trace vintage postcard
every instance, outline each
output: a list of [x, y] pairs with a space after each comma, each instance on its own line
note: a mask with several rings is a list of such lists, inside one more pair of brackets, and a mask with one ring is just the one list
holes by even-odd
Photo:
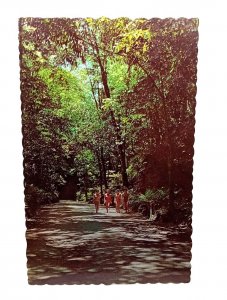
[[198, 27], [198, 19], [174, 18], [132, 19], [125, 17], [111, 19], [103, 16], [99, 18], [19, 18], [19, 38], [24, 172], [28, 282], [33, 285], [54, 284], [122, 284], [145, 283], [189, 283], [191, 269], [192, 195], [193, 154], [196, 95]]

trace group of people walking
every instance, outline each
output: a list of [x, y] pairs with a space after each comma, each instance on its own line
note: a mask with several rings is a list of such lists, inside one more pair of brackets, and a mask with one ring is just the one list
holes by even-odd
[[[124, 210], [125, 208], [126, 213], [128, 213], [128, 209], [129, 193], [127, 188], [124, 188], [122, 191], [118, 190], [116, 190], [114, 197], [114, 202], [117, 214], [118, 213], [120, 213], [120, 210], [123, 204]], [[106, 208], [107, 213], [109, 212], [110, 206], [113, 201], [112, 196], [110, 192], [110, 190], [106, 190], [105, 194], [104, 195], [104, 204]], [[96, 190], [93, 197], [93, 202], [95, 206], [96, 213], [98, 213], [100, 205], [101, 195], [101, 193], [97, 190]]]

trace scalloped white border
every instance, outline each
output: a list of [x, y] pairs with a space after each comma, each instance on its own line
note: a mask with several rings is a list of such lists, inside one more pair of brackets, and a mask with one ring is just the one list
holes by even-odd
[[[0, 114], [1, 145], [0, 150], [1, 165], [0, 180], [0, 228], [1, 232], [0, 241], [0, 257], [1, 291], [2, 299], [60, 299], [65, 298], [100, 299], [137, 299], [142, 297], [146, 299], [210, 299], [227, 299], [226, 274], [226, 256], [227, 250], [226, 227], [226, 206], [227, 198], [225, 190], [227, 179], [226, 173], [227, 167], [227, 149], [226, 145], [227, 127], [226, 117], [227, 113], [227, 62], [227, 34], [225, 1], [174, 0], [168, 1], [141, 0], [137, 1], [124, 0], [104, 1], [98, 0], [30, 1], [26, 0], [10, 1], [2, 0], [0, 4], [0, 26], [1, 30], [0, 39], [0, 97], [1, 101]], [[29, 286], [27, 282], [25, 249], [26, 249], [24, 216], [23, 191], [23, 180], [20, 108], [19, 71], [17, 18], [29, 16], [40, 17], [99, 17], [104, 15], [113, 18], [121, 16], [150, 18], [155, 17], [199, 17], [200, 21], [199, 30], [199, 39], [197, 95], [195, 138], [195, 143], [193, 193], [193, 228], [192, 269], [191, 284], [168, 284], [117, 286]]]

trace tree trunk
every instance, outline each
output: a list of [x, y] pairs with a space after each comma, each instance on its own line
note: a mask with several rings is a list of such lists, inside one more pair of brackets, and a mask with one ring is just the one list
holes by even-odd
[[[123, 147], [123, 143], [121, 137], [119, 125], [116, 120], [114, 113], [112, 109], [110, 109], [110, 113], [112, 122], [115, 132], [118, 144], [118, 149], [120, 158], [121, 166], [121, 170], [122, 180], [123, 186], [129, 187], [128, 186], [128, 178], [126, 165], [125, 154]], [[100, 59], [99, 54], [98, 57], [97, 57], [100, 68], [102, 80], [103, 85], [106, 98], [110, 98], [110, 92], [107, 79], [107, 74]], [[98, 47], [96, 50], [98, 55]]]
[[169, 200], [168, 211], [169, 215], [173, 217], [174, 213], [174, 191], [173, 174], [173, 170], [172, 153], [172, 147], [170, 146], [168, 162], [168, 176], [169, 194]]
[[127, 187], [129, 186], [128, 179], [126, 164], [125, 154], [122, 143], [121, 145], [118, 146], [120, 155], [121, 157], [121, 168], [122, 180], [123, 186]]
[[103, 175], [102, 166], [98, 150], [96, 153], [98, 162], [99, 170], [99, 181], [101, 196], [101, 203], [103, 203], [102, 199], [103, 201]]
[[86, 173], [84, 175], [84, 187], [85, 199], [87, 203], [88, 201], [88, 175], [86, 170]]
[[100, 157], [101, 161], [102, 171], [103, 183], [105, 187], [106, 190], [108, 187], [108, 185], [106, 173], [106, 168], [104, 156], [103, 146], [101, 146], [100, 153]]

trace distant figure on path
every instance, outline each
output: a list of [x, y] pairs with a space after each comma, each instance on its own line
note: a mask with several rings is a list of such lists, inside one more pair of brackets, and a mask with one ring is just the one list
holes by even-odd
[[98, 213], [100, 204], [101, 195], [99, 191], [97, 190], [96, 190], [93, 196], [93, 202], [95, 206], [96, 213]]
[[122, 195], [123, 200], [124, 208], [126, 212], [127, 214], [128, 212], [128, 206], [129, 196], [128, 189], [126, 188], [124, 188]]
[[121, 204], [122, 196], [119, 190], [117, 190], [115, 196], [116, 211], [118, 213], [120, 213], [120, 208]]
[[107, 190], [104, 196], [104, 203], [106, 208], [107, 214], [109, 209], [111, 202], [112, 204], [112, 198], [109, 190]]

